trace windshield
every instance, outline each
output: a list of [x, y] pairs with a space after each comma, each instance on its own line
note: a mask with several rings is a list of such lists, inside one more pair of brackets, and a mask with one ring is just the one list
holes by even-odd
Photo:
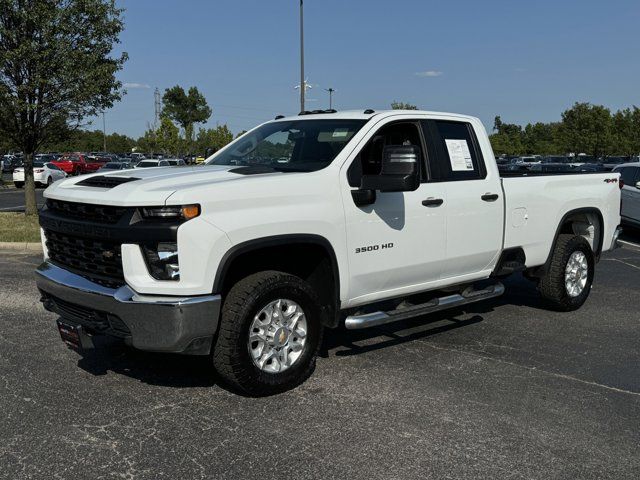
[[207, 164], [214, 165], [258, 166], [279, 171], [301, 171], [306, 172], [319, 170], [329, 165], [353, 136], [365, 124], [367, 120], [296, 120], [267, 123], [246, 135], [233, 145], [213, 157]]

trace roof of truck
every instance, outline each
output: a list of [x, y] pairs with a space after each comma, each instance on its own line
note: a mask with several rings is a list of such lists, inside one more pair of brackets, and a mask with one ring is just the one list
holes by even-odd
[[468, 119], [473, 118], [472, 116], [454, 113], [419, 110], [380, 110], [363, 109], [359, 110], [350, 110], [330, 112], [321, 112], [317, 113], [309, 112], [304, 114], [289, 116], [283, 116], [275, 119], [278, 121], [307, 120], [318, 119], [362, 119], [367, 120], [375, 116], [384, 116], [404, 114], [438, 116], [458, 117]]

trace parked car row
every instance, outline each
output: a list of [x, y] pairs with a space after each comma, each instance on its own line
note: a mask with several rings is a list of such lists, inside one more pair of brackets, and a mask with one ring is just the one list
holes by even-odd
[[640, 162], [640, 157], [620, 156], [611, 156], [596, 158], [592, 156], [584, 155], [573, 156], [559, 155], [551, 155], [547, 156], [535, 155], [525, 156], [510, 157], [504, 156], [496, 158], [500, 171], [505, 172], [511, 171], [516, 172], [530, 171], [535, 172], [555, 172], [562, 173], [577, 172], [610, 171], [617, 166], [625, 163]]

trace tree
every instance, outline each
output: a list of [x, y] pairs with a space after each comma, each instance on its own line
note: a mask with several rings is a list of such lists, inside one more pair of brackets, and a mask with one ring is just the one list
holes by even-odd
[[538, 122], [534, 124], [527, 124], [523, 132], [523, 141], [524, 153], [531, 154], [539, 154], [544, 155], [557, 154], [561, 151], [557, 149], [557, 143], [559, 123], [546, 123]]
[[395, 110], [418, 110], [418, 107], [414, 105], [407, 103], [395, 101], [394, 100], [391, 104], [391, 108]]
[[111, 53], [123, 28], [120, 9], [116, 8], [114, 0], [0, 0], [0, 109], [4, 114], [0, 116], [0, 129], [25, 153], [26, 211], [28, 215], [36, 213], [36, 208], [33, 172], [33, 155], [42, 144], [68, 132], [69, 126], [78, 126], [85, 118], [97, 115], [121, 98], [121, 84], [115, 79], [115, 73], [120, 70], [127, 58], [126, 52], [114, 57]]
[[179, 130], [171, 120], [167, 116], [163, 115], [161, 119], [161, 123], [156, 133], [156, 137], [160, 148], [164, 154], [168, 154], [177, 157], [180, 148], [181, 138], [180, 140]]
[[234, 139], [233, 134], [226, 124], [215, 127], [215, 129], [208, 129], [200, 128], [196, 138], [196, 151], [200, 154], [207, 156], [207, 152], [214, 152], [224, 147]]
[[495, 134], [490, 135], [490, 139], [494, 153], [498, 154], [517, 155], [522, 153], [524, 149], [523, 144], [523, 135], [522, 126], [515, 124], [510, 124], [502, 122], [500, 116], [496, 116], [494, 120], [494, 126]]
[[192, 146], [194, 124], [206, 122], [213, 112], [207, 104], [205, 97], [200, 93], [196, 87], [190, 87], [187, 95], [182, 87], [177, 85], [173, 87], [165, 90], [163, 97], [163, 113], [169, 118], [174, 121], [183, 128], [189, 150]]
[[562, 113], [562, 121], [559, 132], [560, 140], [566, 151], [576, 153], [586, 153], [594, 157], [598, 157], [607, 153], [613, 145], [613, 123], [610, 110], [603, 106], [577, 102], [570, 108]]

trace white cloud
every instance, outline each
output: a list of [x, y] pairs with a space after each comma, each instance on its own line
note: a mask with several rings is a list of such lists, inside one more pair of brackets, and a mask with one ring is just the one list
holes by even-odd
[[415, 75], [421, 77], [437, 77], [442, 75], [443, 73], [442, 71], [430, 70], [427, 71], [417, 72], [416, 71]]
[[125, 83], [122, 85], [126, 88], [133, 89], [147, 89], [151, 88], [151, 86], [147, 84], [139, 83]]

